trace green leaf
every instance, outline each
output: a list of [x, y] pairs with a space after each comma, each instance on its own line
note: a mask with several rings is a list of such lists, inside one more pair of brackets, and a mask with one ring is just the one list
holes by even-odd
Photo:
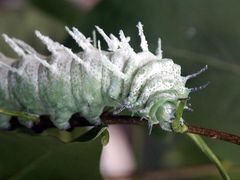
[[73, 141], [84, 142], [94, 140], [98, 137], [103, 133], [105, 132], [103, 131], [107, 130], [107, 127], [105, 126], [99, 125], [101, 126], [96, 126], [92, 128], [88, 131], [84, 133], [78, 137], [73, 140]]
[[195, 143], [208, 158], [215, 164], [223, 178], [224, 179], [226, 180], [230, 180], [230, 176], [228, 174], [220, 161], [217, 157], [208, 146], [202, 138], [198, 135], [192, 134], [190, 133], [186, 133]]
[[102, 132], [101, 137], [101, 142], [103, 146], [107, 145], [109, 141], [110, 136], [109, 138], [109, 132], [107, 128]]
[[13, 132], [6, 132], [0, 131], [0, 179], [34, 179], [38, 180], [43, 179], [49, 179], [50, 176], [54, 179], [101, 179], [98, 166], [99, 162], [100, 155], [102, 147], [100, 141], [94, 141], [90, 143], [70, 143], [66, 144], [61, 142], [55, 138], [43, 136], [32, 136], [24, 134]]
[[39, 122], [39, 115], [33, 114], [28, 113], [19, 111], [15, 111], [2, 108], [0, 108], [0, 114], [2, 114], [10, 116], [16, 116], [22, 118], [27, 121], [30, 121], [28, 120], [35, 122], [35, 123]]

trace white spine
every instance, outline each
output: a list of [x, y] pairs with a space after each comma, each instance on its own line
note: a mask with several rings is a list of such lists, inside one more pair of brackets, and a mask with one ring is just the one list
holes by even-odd
[[112, 34], [110, 34], [110, 37], [116, 46], [117, 47], [118, 47], [120, 42], [119, 41], [117, 37]]
[[50, 65], [46, 60], [44, 60], [35, 54], [31, 54], [34, 59], [35, 60], [39, 61], [43, 66], [47, 67], [50, 71], [54, 72], [55, 71], [54, 66]]
[[54, 41], [47, 36], [42, 35], [39, 31], [35, 30], [35, 33], [37, 37], [41, 40], [43, 44], [45, 44], [48, 50], [54, 54], [57, 54], [57, 52], [55, 51], [63, 49], [63, 46], [57, 42]]
[[3, 63], [5, 62], [0, 61], [0, 67], [4, 67], [11, 71], [11, 72], [18, 73], [16, 74], [22, 75], [22, 72], [15, 68], [10, 66], [10, 65]]
[[186, 76], [185, 79], [188, 80], [193, 78], [199, 75], [204, 72], [208, 69], [208, 65], [205, 66], [205, 67], [201, 69], [197, 72], [193, 74]]
[[6, 43], [16, 52], [18, 56], [22, 57], [26, 55], [24, 52], [24, 50], [17, 45], [12, 39], [5, 34], [2, 35]]
[[39, 57], [39, 55], [31, 46], [24, 42], [16, 38], [12, 38], [13, 41], [17, 44], [27, 53], [33, 57], [33, 60], [35, 60], [39, 61], [42, 65], [46, 67], [52, 71], [54, 71], [54, 70], [53, 66], [48, 63], [47, 62], [47, 61], [42, 59], [42, 58]]
[[93, 45], [96, 49], [97, 48], [97, 44], [96, 31], [94, 29], [92, 32], [93, 41]]
[[[75, 28], [73, 26], [73, 31], [71, 31], [67, 26], [66, 29], [68, 32], [72, 37], [78, 44], [81, 47], [86, 51], [88, 51], [88, 53], [91, 53], [91, 50], [94, 51], [94, 46], [90, 43], [90, 39], [85, 37], [84, 35]], [[100, 42], [98, 42], [98, 46], [100, 57], [101, 63], [108, 69], [114, 73], [114, 74], [123, 79], [125, 78], [125, 76], [118, 68], [118, 67], [111, 63], [109, 59], [102, 53], [101, 48]], [[119, 44], [119, 40], [113, 35], [111, 33], [110, 37], [111, 35], [112, 40], [109, 38], [111, 42], [115, 42], [113, 44], [117, 46], [116, 44]]]
[[68, 53], [71, 57], [79, 63], [84, 65], [85, 67], [85, 65], [84, 61], [75, 54], [72, 51], [72, 50], [56, 42], [55, 42], [48, 37], [47, 36], [43, 36], [39, 31], [35, 31], [37, 37], [47, 46], [48, 50], [54, 54], [57, 54], [56, 50], [63, 50]]
[[99, 28], [101, 27], [95, 26], [97, 30], [102, 36], [107, 43], [110, 51], [116, 51], [118, 47], [118, 42], [113, 39], [109, 38], [103, 30], [104, 29]]
[[162, 43], [161, 45], [162, 41], [161, 43], [161, 38], [158, 38], [158, 47], [156, 51], [156, 56], [160, 58], [161, 60], [163, 56], [162, 55]]
[[13, 41], [17, 44], [23, 49], [24, 49], [24, 51], [30, 54], [37, 54], [37, 52], [29, 45], [21, 40], [20, 40], [16, 38], [12, 38]]
[[93, 47], [93, 45], [89, 42], [91, 41], [90, 38], [87, 38], [80, 32], [74, 27], [72, 29], [74, 30], [72, 31], [67, 27], [64, 28], [67, 30], [67, 31], [77, 43], [83, 50], [88, 51], [92, 49]]
[[116, 75], [122, 79], [126, 78], [125, 77], [125, 74], [119, 70], [119, 68], [110, 62], [108, 58], [102, 53], [101, 48], [100, 41], [98, 41], [98, 48], [100, 56], [100, 59], [103, 65], [110, 70]]
[[121, 40], [120, 47], [124, 49], [126, 49], [130, 56], [134, 56], [136, 54], [133, 49], [130, 45], [129, 43], [130, 39], [130, 37], [125, 37], [124, 33], [121, 29], [119, 32], [120, 40]]
[[65, 47], [64, 49], [74, 60], [80, 64], [81, 64], [88, 70], [89, 70], [88, 65], [79, 57], [74, 53], [72, 51], [70, 48]]
[[149, 51], [148, 48], [148, 44], [145, 37], [143, 30], [143, 26], [141, 22], [139, 22], [137, 26], [137, 27], [139, 31], [139, 35], [141, 40], [141, 44], [140, 45], [143, 51]]

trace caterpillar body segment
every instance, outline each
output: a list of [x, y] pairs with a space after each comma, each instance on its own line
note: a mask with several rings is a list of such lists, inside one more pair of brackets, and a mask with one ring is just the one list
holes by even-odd
[[[162, 58], [161, 41], [160, 39], [156, 56], [148, 50], [148, 44], [143, 32], [143, 27], [140, 22], [137, 26], [139, 30], [142, 52], [135, 52], [129, 44], [130, 38], [125, 36], [121, 29], [119, 33], [119, 38], [113, 35], [108, 36], [102, 29], [96, 26], [97, 31], [102, 35], [109, 47], [109, 51], [105, 51], [101, 50], [100, 43], [96, 46], [91, 44], [91, 40], [85, 36], [75, 28], [71, 30], [66, 27], [66, 30], [83, 50], [82, 52], [75, 53], [70, 49], [56, 42], [36, 31], [36, 35], [47, 47], [52, 54], [48, 57], [39, 54], [31, 47], [22, 41], [4, 35], [5, 40], [15, 52], [19, 55], [19, 59], [14, 61], [6, 61], [10, 59], [0, 54], [0, 108], [22, 111], [35, 114], [46, 114], [50, 115], [52, 122], [60, 129], [65, 129], [69, 128], [69, 120], [72, 114], [78, 112], [90, 122], [97, 125], [101, 123], [100, 115], [102, 114], [104, 107], [108, 106], [118, 109], [126, 109], [148, 119], [150, 128], [154, 124], [160, 123], [163, 129], [171, 131], [171, 124], [178, 106], [181, 98], [187, 98], [191, 90], [185, 87], [186, 82], [191, 76], [185, 77], [181, 76], [181, 67], [173, 62], [171, 59]], [[7, 128], [9, 125], [9, 117], [0, 114], [0, 128]], [[30, 121], [26, 126], [32, 126]]]

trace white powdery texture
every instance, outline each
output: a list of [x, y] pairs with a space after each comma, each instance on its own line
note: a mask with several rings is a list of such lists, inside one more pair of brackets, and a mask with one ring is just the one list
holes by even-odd
[[[70, 30], [67, 26], [66, 29], [67, 31], [82, 49], [86, 52], [91, 56], [95, 55], [98, 56], [92, 59], [99, 59], [102, 65], [108, 69], [113, 72], [113, 74], [122, 79], [125, 79], [128, 74], [124, 74], [119, 67], [119, 64], [123, 64], [123, 60], [120, 58], [123, 57], [130, 57], [133, 62], [132, 65], [140, 67], [139, 66], [145, 63], [146, 56], [150, 58], [158, 59], [162, 59], [161, 41], [159, 37], [158, 43], [158, 47], [156, 51], [156, 55], [149, 52], [148, 48], [148, 44], [144, 35], [143, 30], [143, 25], [139, 22], [137, 26], [139, 30], [139, 35], [141, 39], [141, 46], [143, 53], [135, 53], [131, 46], [129, 45], [130, 37], [126, 37], [121, 29], [119, 33], [120, 37], [119, 39], [112, 34], [110, 36], [106, 35], [104, 31], [100, 27], [96, 26], [97, 31], [99, 32], [107, 43], [109, 48], [108, 50], [114, 52], [120, 52], [117, 62], [112, 63], [108, 56], [103, 52], [101, 50], [100, 42], [98, 42], [98, 47], [94, 47], [91, 43], [91, 39], [86, 37], [74, 27]], [[58, 69], [56, 69], [55, 64], [50, 65], [44, 57], [36, 52], [33, 48], [24, 42], [18, 39], [9, 37], [5, 34], [2, 35], [8, 45], [15, 51], [18, 56], [23, 57], [30, 55], [33, 57], [32, 59], [37, 61], [49, 69], [49, 70], [54, 71], [57, 73]], [[36, 29], [35, 33], [38, 38], [46, 45], [48, 49], [53, 55], [57, 56], [60, 54], [59, 51], [63, 51], [64, 52], [73, 59], [84, 66], [89, 72], [94, 74], [93, 70], [90, 66], [89, 62], [82, 59], [69, 48], [59, 43], [54, 41], [48, 37], [43, 35], [38, 31]], [[22, 74], [21, 70], [11, 67], [6, 63], [0, 60], [0, 66], [5, 66], [8, 70]], [[93, 44], [97, 44], [95, 41]]]
[[[155, 102], [155, 100], [148, 102], [150, 96], [158, 92], [163, 92], [170, 89], [175, 89], [181, 94], [185, 95], [189, 93], [189, 89], [185, 88], [185, 84], [188, 79], [198, 75], [196, 74], [185, 77], [181, 77], [181, 67], [173, 62], [171, 59], [162, 58], [161, 38], [158, 39], [158, 47], [155, 55], [150, 52], [148, 48], [148, 44], [143, 31], [143, 25], [139, 22], [137, 26], [141, 42], [140, 45], [142, 52], [135, 52], [129, 43], [130, 41], [130, 37], [126, 37], [122, 30], [119, 31], [119, 38], [110, 33], [109, 37], [100, 27], [96, 26], [96, 29], [106, 42], [110, 52], [102, 51], [100, 41], [96, 42], [96, 37], [93, 37], [94, 42], [89, 38], [85, 37], [78, 29], [74, 27], [70, 29], [66, 26], [66, 30], [69, 34], [83, 50], [85, 56], [82, 56], [78, 53], [74, 53], [71, 49], [53, 40], [37, 31], [35, 31], [36, 36], [47, 46], [47, 48], [52, 54], [51, 58], [55, 60], [50, 63], [48, 62], [47, 58], [37, 53], [34, 49], [24, 42], [15, 38], [11, 38], [4, 34], [3, 37], [9, 45], [23, 61], [20, 68], [15, 68], [11, 66], [11, 63], [6, 62], [7, 57], [1, 54], [0, 55], [0, 66], [5, 67], [0, 69], [0, 74], [7, 76], [6, 71], [3, 70], [4, 68], [20, 75], [30, 77], [32, 81], [36, 83], [36, 93], [37, 91], [37, 72], [33, 72], [34, 68], [41, 64], [54, 74], [63, 77], [68, 81], [71, 75], [65, 73], [62, 67], [62, 63], [71, 68], [69, 63], [66, 62], [67, 59], [71, 59], [82, 65], [88, 74], [87, 75], [95, 78], [96, 80], [101, 81], [103, 91], [107, 91], [110, 98], [121, 101], [119, 94], [124, 98], [120, 105], [132, 110], [141, 107], [138, 111], [144, 116], [147, 116], [148, 112]], [[1, 81], [6, 84], [0, 84], [2, 86], [6, 86], [7, 81]], [[161, 99], [164, 93], [158, 96]], [[144, 110], [142, 106], [147, 103]], [[105, 77], [112, 75], [112, 78]], [[172, 113], [173, 109], [168, 111]], [[144, 84], [146, 88], [142, 88]]]

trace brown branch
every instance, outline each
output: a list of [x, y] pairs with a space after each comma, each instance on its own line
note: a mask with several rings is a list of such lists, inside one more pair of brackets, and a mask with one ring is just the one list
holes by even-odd
[[104, 124], [125, 124], [142, 125], [147, 125], [147, 121], [144, 119], [142, 120], [138, 117], [134, 117], [122, 115], [113, 115], [110, 113], [103, 113], [101, 116], [101, 118]]
[[[186, 133], [198, 134], [199, 135], [208, 137], [214, 139], [222, 140], [231, 143], [235, 144], [240, 145], [240, 136], [235, 135], [220, 131], [206, 128], [198, 127], [191, 125], [187, 124], [185, 125], [189, 128], [188, 129]], [[113, 115], [110, 113], [104, 113], [100, 116], [104, 124], [108, 125], [113, 124], [124, 124], [137, 125], [141, 125], [146, 126], [148, 121], [144, 119], [142, 120], [138, 117], [123, 116], [117, 115]], [[44, 130], [49, 128], [53, 128], [54, 126], [50, 120], [50, 119], [45, 116], [40, 118], [40, 122], [34, 125], [32, 129], [36, 132], [40, 133]], [[75, 127], [88, 126], [94, 126], [91, 124], [82, 117], [79, 116], [79, 114], [75, 114], [70, 120], [70, 122], [71, 128], [67, 130], [69, 131], [73, 130]], [[13, 118], [11, 121], [12, 129], [16, 128], [20, 126], [21, 126], [16, 119], [17, 118]], [[157, 124], [153, 127], [157, 127], [160, 128], [160, 124]]]
[[[240, 136], [235, 135], [221, 131], [206, 128], [198, 127], [197, 127], [193, 125], [186, 124], [186, 125], [188, 128], [187, 132], [186, 133], [198, 134], [199, 135], [209, 137], [209, 138], [221, 140], [235, 144], [240, 145]], [[140, 118], [136, 117], [122, 116], [114, 116], [110, 114], [103, 114], [102, 117], [104, 123], [107, 124], [129, 124], [146, 125], [148, 121], [144, 120], [140, 121]], [[160, 127], [160, 125], [158, 124], [154, 126]]]
[[191, 125], [187, 124], [188, 130], [187, 132], [189, 133], [196, 134], [212, 138], [212, 139], [216, 139], [221, 140], [232, 143], [239, 145], [240, 145], [240, 138], [239, 136], [228, 133], [221, 131], [210, 129], [206, 128], [198, 127]]

